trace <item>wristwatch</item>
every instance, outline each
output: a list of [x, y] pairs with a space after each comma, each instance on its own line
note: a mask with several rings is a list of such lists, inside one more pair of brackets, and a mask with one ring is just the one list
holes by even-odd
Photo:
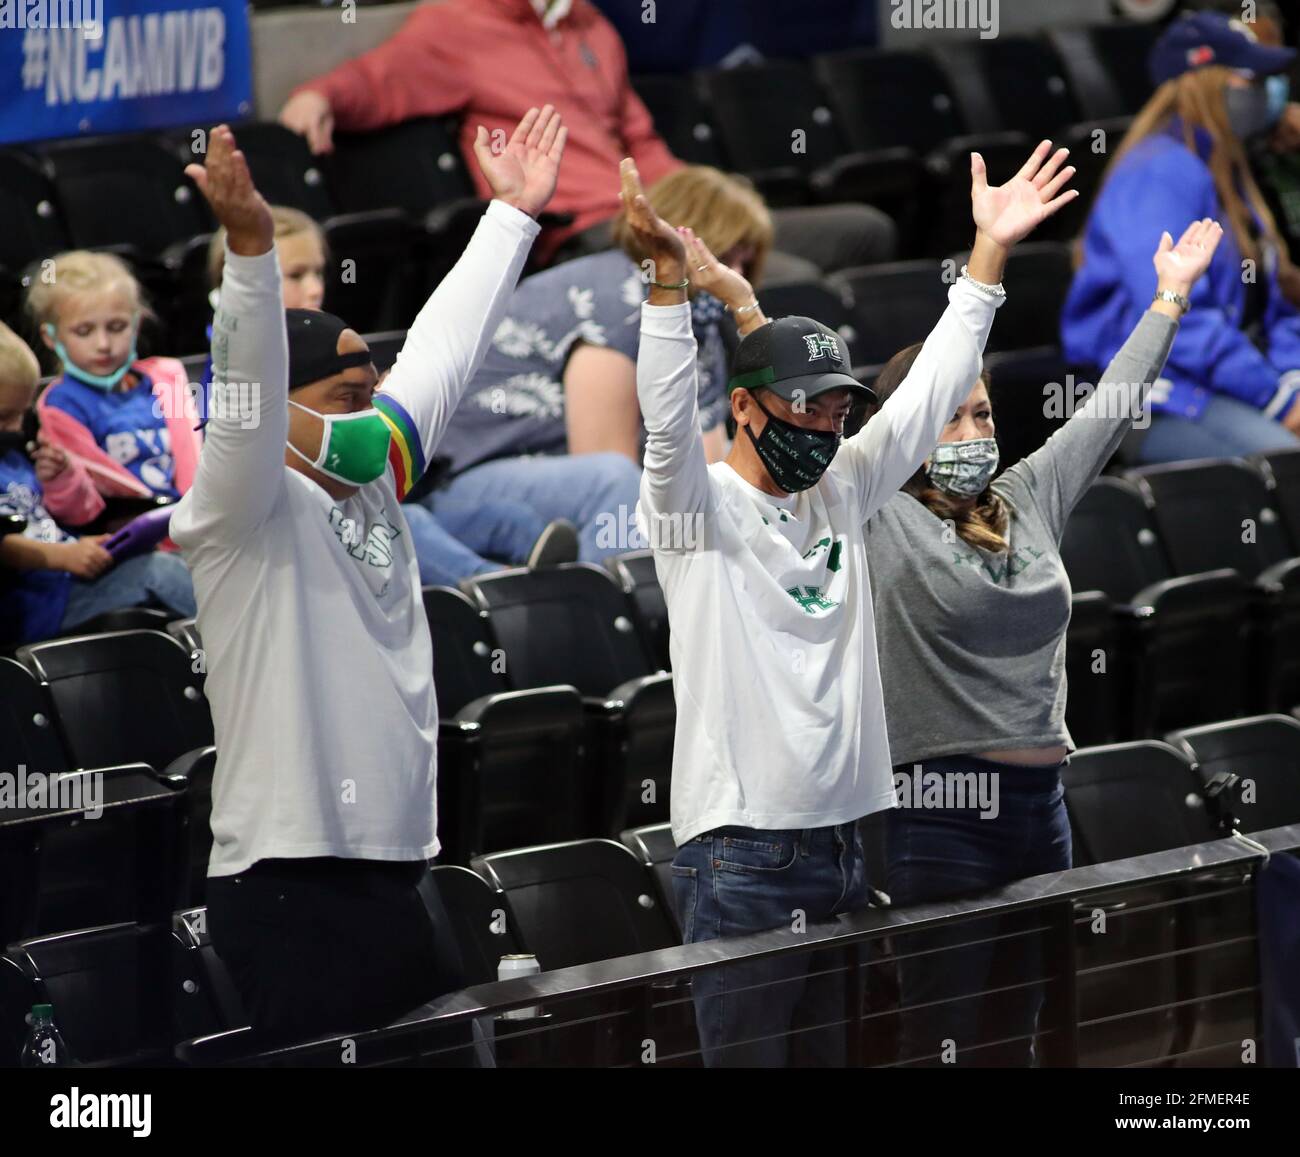
[[1190, 302], [1188, 298], [1171, 290], [1157, 290], [1153, 297], [1153, 301], [1160, 300], [1179, 305], [1184, 315], [1190, 311]]

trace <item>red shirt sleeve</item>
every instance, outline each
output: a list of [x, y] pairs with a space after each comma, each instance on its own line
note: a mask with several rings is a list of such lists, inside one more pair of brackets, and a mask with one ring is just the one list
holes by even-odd
[[337, 130], [348, 132], [376, 130], [416, 117], [446, 115], [467, 105], [471, 91], [463, 73], [461, 54], [444, 50], [458, 45], [455, 27], [444, 10], [448, 5], [418, 7], [390, 40], [294, 90], [313, 90], [328, 97]]

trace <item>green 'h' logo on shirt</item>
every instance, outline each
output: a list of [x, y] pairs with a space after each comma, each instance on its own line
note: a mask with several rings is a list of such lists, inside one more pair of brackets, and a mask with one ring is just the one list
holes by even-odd
[[815, 614], [820, 610], [826, 610], [831, 609], [837, 605], [835, 601], [827, 599], [822, 593], [821, 588], [817, 586], [795, 586], [786, 591], [808, 614]]

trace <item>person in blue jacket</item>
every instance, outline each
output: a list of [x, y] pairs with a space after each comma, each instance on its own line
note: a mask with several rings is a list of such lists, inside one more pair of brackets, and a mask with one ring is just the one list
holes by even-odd
[[1197, 284], [1163, 374], [1151, 391], [1151, 421], [1135, 451], [1141, 463], [1242, 455], [1300, 445], [1300, 315], [1278, 289], [1278, 268], [1290, 257], [1248, 166], [1243, 143], [1270, 131], [1288, 100], [1287, 77], [1295, 51], [1258, 44], [1248, 26], [1211, 11], [1180, 16], [1153, 45], [1149, 65], [1156, 91], [1137, 116], [1109, 166], [1084, 230], [1081, 261], [1062, 312], [1062, 345], [1069, 360], [1104, 366], [1113, 358], [1148, 307], [1156, 287], [1149, 254], [1162, 232], [1209, 216], [1228, 226], [1207, 274]]

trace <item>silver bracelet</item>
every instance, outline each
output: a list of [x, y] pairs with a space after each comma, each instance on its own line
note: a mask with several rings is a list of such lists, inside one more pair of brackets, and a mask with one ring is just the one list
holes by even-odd
[[731, 310], [736, 316], [759, 309], [759, 303], [757, 299], [752, 304]]
[[1188, 298], [1171, 290], [1157, 290], [1153, 297], [1153, 301], [1165, 301], [1179, 306], [1184, 315], [1190, 311], [1191, 306]]
[[968, 272], [968, 266], [964, 264], [960, 271], [960, 276], [967, 281], [974, 287], [989, 296], [996, 298], [1006, 298], [1006, 292], [1002, 284], [991, 285], [974, 279]]

